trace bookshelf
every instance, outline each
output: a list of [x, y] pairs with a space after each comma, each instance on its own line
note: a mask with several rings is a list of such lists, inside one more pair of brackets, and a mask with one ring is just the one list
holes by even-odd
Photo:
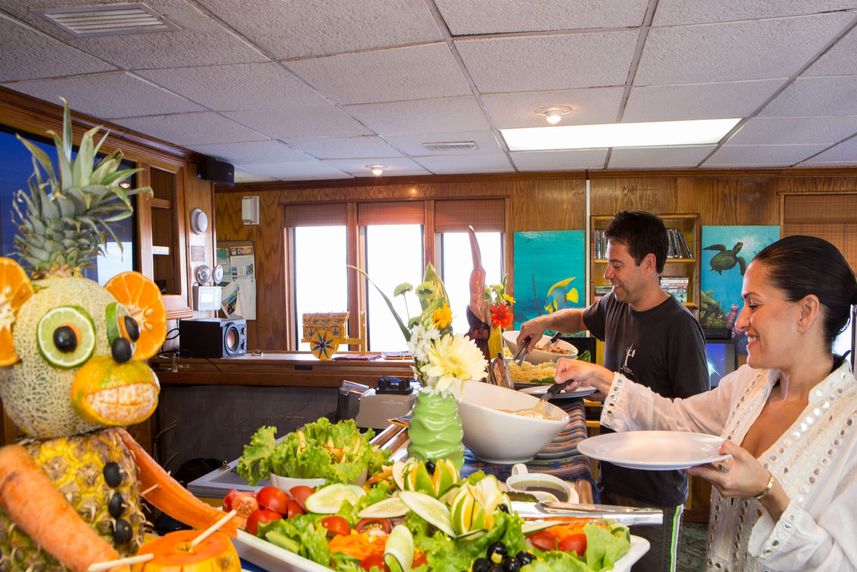
[[[699, 264], [700, 230], [698, 214], [658, 214], [667, 228], [670, 240], [670, 248], [661, 278], [662, 287], [675, 296], [687, 307], [692, 310], [697, 310], [699, 298]], [[606, 249], [606, 240], [603, 234], [613, 216], [592, 215], [591, 220], [591, 252], [592, 260], [590, 286], [591, 301], [595, 302], [602, 295], [610, 291], [610, 284], [604, 277], [607, 261], [603, 256]]]

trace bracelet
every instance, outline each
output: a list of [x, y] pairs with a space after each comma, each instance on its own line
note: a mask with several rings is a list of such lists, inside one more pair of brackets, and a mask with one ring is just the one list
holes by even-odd
[[769, 478], [763, 490], [759, 493], [753, 496], [757, 501], [761, 501], [763, 499], [769, 494], [772, 489], [775, 482], [774, 476], [769, 472]]

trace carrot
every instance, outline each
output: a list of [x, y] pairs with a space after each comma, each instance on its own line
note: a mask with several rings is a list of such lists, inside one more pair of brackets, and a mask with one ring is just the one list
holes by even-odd
[[[197, 499], [166, 472], [133, 438], [126, 430], [117, 427], [117, 431], [126, 447], [134, 454], [140, 473], [141, 490], [151, 489], [144, 498], [163, 512], [183, 523], [197, 529], [205, 529], [217, 522], [223, 515], [221, 511]], [[232, 519], [219, 530], [233, 537], [237, 535], [237, 519]]]
[[[112, 546], [100, 537], [91, 526], [81, 519], [74, 509], [56, 489], [54, 484], [25, 449], [17, 444], [0, 448], [0, 508], [7, 513], [16, 524], [39, 545], [64, 565], [74, 571], [85, 571], [93, 563], [117, 559], [120, 555]], [[129, 570], [128, 565], [114, 570]]]
[[360, 533], [353, 530], [347, 535], [338, 535], [331, 539], [329, 543], [329, 548], [332, 553], [343, 553], [349, 556], [362, 560], [371, 555], [378, 553], [383, 554], [386, 542], [386, 536], [370, 535], [366, 533]]

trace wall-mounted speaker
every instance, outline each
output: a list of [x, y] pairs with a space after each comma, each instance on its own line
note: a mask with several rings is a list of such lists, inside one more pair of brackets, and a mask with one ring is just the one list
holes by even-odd
[[242, 225], [259, 225], [259, 198], [258, 194], [253, 196], [246, 196], [242, 197]]
[[197, 173], [200, 178], [212, 181], [217, 184], [228, 185], [234, 185], [234, 165], [209, 157], [205, 157], [204, 161], [199, 165]]
[[246, 354], [247, 348], [246, 321], [242, 319], [200, 318], [199, 319], [183, 320], [179, 321], [180, 349], [189, 353], [191, 357], [200, 358], [223, 358]]

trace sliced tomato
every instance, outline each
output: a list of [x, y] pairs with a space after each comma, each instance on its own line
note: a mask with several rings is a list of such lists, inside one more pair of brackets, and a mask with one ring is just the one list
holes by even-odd
[[246, 528], [247, 532], [255, 536], [257, 533], [259, 525], [282, 519], [283, 515], [267, 509], [258, 509], [250, 514], [247, 519]]
[[305, 510], [305, 504], [306, 498], [315, 492], [315, 489], [311, 487], [303, 485], [299, 485], [290, 489], [289, 492], [293, 499], [299, 504], [301, 508]]
[[294, 517], [305, 513], [306, 512], [302, 506], [293, 499], [288, 499], [287, 518], [291, 519]]
[[415, 556], [412, 564], [412, 568], [417, 568], [427, 563], [427, 558], [426, 554], [421, 552], [417, 552]]
[[583, 556], [586, 550], [587, 544], [586, 534], [572, 534], [563, 538], [559, 541], [558, 548], [563, 551], [568, 552], [574, 552], [579, 556]]
[[376, 567], [384, 572], [389, 572], [388, 568], [384, 561], [384, 555], [381, 553], [377, 553], [366, 557], [360, 563], [361, 567], [366, 570], [370, 570], [374, 567]]
[[264, 486], [256, 494], [256, 498], [260, 506], [278, 513], [284, 516], [288, 511], [289, 496], [283, 491], [273, 486]]
[[555, 536], [546, 531], [541, 531], [527, 537], [530, 543], [535, 547], [541, 550], [557, 550], [557, 540]]
[[[229, 501], [230, 507], [226, 510], [235, 510], [239, 517], [246, 519], [252, 512], [260, 508], [254, 493], [247, 491], [243, 491], [241, 492], [236, 492]], [[224, 499], [224, 505], [227, 503]]]
[[321, 523], [328, 532], [329, 536], [343, 535], [347, 535], [351, 532], [351, 527], [346, 519], [337, 515], [333, 515], [321, 519]]
[[236, 495], [240, 492], [236, 489], [230, 489], [226, 495], [224, 496], [222, 505], [224, 510], [231, 511], [233, 507], [232, 505], [232, 501]]
[[389, 519], [379, 518], [364, 518], [359, 520], [355, 527], [358, 532], [367, 532], [373, 528], [377, 528], [388, 534], [392, 531], [392, 527]]

